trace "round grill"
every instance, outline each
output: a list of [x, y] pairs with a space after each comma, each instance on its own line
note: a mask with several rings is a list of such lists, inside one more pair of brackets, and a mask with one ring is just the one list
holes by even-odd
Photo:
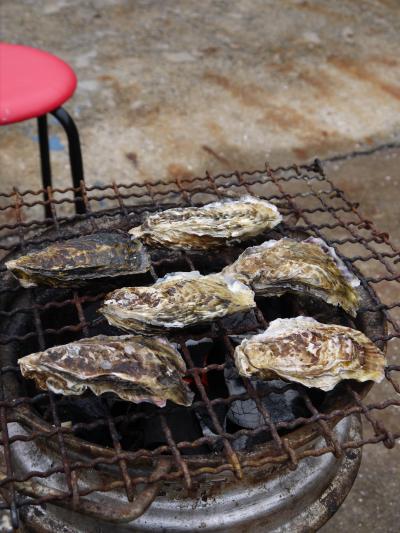
[[[47, 463], [36, 471], [25, 472], [21, 460], [10, 454], [9, 463], [16, 468], [12, 486], [30, 498], [19, 502], [19, 506], [52, 501], [107, 519], [118, 519], [113, 510], [91, 500], [91, 494], [119, 489], [131, 501], [129, 519], [141, 514], [160, 490], [162, 481], [190, 491], [194, 484], [205, 477], [210, 485], [221, 482], [221, 475], [241, 479], [252, 476], [261, 469], [294, 468], [303, 457], [331, 452], [339, 456], [344, 447], [336, 442], [332, 430], [339, 420], [354, 412], [366, 412], [362, 399], [370, 389], [371, 383], [342, 382], [328, 393], [291, 383], [275, 382], [261, 389], [254, 381], [240, 378], [237, 392], [230, 387], [229, 374], [234, 367], [233, 350], [241, 335], [266, 328], [273, 319], [305, 315], [312, 316], [321, 322], [342, 324], [358, 328], [383, 348], [387, 337], [384, 312], [374, 292], [360, 272], [358, 276], [362, 281], [362, 309], [354, 323], [343, 311], [310, 298], [287, 295], [277, 298], [259, 298], [256, 311], [225, 318], [202, 328], [188, 329], [168, 337], [177, 343], [188, 368], [186, 378], [195, 394], [193, 406], [186, 408], [170, 404], [163, 409], [147, 404], [134, 405], [108, 396], [98, 398], [89, 393], [79, 397], [65, 397], [36, 390], [32, 382], [24, 381], [18, 372], [17, 359], [23, 355], [88, 336], [122, 334], [107, 324], [97, 312], [106, 293], [118, 287], [130, 285], [146, 285], [169, 272], [198, 270], [203, 274], [217, 272], [235, 260], [245, 247], [260, 243], [266, 238], [322, 236], [316, 225], [299, 225], [300, 214], [291, 196], [283, 191], [278, 181], [280, 196], [264, 195], [278, 204], [285, 217], [278, 231], [271, 231], [255, 240], [214, 253], [179, 252], [164, 250], [151, 250], [153, 274], [126, 276], [106, 283], [94, 281], [84, 288], [75, 290], [39, 288], [24, 290], [6, 276], [0, 302], [4, 317], [1, 325], [4, 404], [11, 414], [7, 420], [14, 425], [8, 436], [10, 443], [34, 443], [38, 452], [52, 458], [51, 466]], [[59, 223], [21, 245], [25, 252], [42, 247], [51, 242], [110, 228], [126, 229], [139, 224], [145, 211], [171, 207], [170, 203], [160, 206], [152, 204], [99, 211], [89, 216], [78, 216], [67, 224]], [[193, 201], [193, 195], [200, 193], [194, 182], [184, 198], [197, 205], [208, 200]], [[324, 448], [314, 449], [312, 443], [322, 434], [326, 444]], [[214, 184], [213, 191], [223, 196], [227, 190]]]

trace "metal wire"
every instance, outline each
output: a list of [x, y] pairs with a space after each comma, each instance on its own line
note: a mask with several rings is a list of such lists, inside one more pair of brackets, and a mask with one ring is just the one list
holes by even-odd
[[[99, 305], [105, 294], [101, 284], [94, 290], [61, 290], [57, 296], [46, 296], [40, 289], [24, 291], [11, 281], [4, 265], [0, 265], [0, 274], [4, 282], [0, 288], [0, 330], [1, 382], [0, 413], [3, 472], [0, 476], [0, 490], [7, 495], [0, 503], [0, 509], [10, 509], [13, 527], [18, 527], [18, 510], [23, 507], [52, 502], [107, 519], [109, 509], [99, 510], [90, 504], [90, 494], [120, 490], [128, 502], [136, 502], [144, 508], [156, 494], [158, 482], [181, 483], [190, 491], [194, 480], [206, 474], [211, 477], [230, 472], [242, 479], [248, 470], [283, 464], [293, 468], [306, 457], [332, 453], [338, 457], [347, 450], [379, 442], [391, 448], [400, 437], [400, 427], [386, 427], [378, 415], [384, 410], [400, 404], [399, 365], [389, 359], [400, 341], [400, 303], [386, 300], [385, 294], [395, 296], [400, 287], [398, 265], [400, 254], [386, 234], [378, 231], [325, 175], [318, 160], [311, 165], [271, 168], [255, 171], [182, 179], [175, 182], [159, 181], [149, 184], [116, 184], [87, 187], [83, 181], [79, 188], [47, 189], [47, 202], [41, 200], [42, 191], [25, 190], [0, 193], [0, 254], [18, 253], [44, 246], [50, 242], [96, 232], [115, 223], [125, 230], [144, 213], [174, 205], [198, 205], [227, 196], [251, 194], [276, 202], [285, 217], [279, 232], [302, 231], [322, 238], [335, 247], [351, 269], [356, 269], [370, 301], [359, 312], [360, 317], [380, 313], [389, 329], [373, 335], [372, 340], [388, 347], [389, 365], [386, 369], [384, 400], [368, 403], [359, 390], [348, 384], [343, 390], [349, 402], [326, 412], [307, 390], [294, 384], [278, 387], [271, 386], [270, 393], [283, 394], [289, 390], [297, 391], [306, 411], [290, 421], [275, 420], [251, 380], [243, 379], [244, 394], [212, 396], [208, 383], [210, 377], [221, 375], [234, 361], [231, 335], [249, 331], [246, 325], [232, 329], [221, 321], [197, 336], [205, 336], [222, 350], [225, 360], [197, 362], [186, 342], [197, 337], [194, 333], [176, 338], [188, 367], [187, 378], [197, 393], [196, 401], [184, 411], [190, 416], [208, 417], [211, 431], [195, 438], [177, 439], [169, 419], [183, 409], [171, 404], [163, 409], [132, 409], [117, 413], [108, 401], [98, 400], [99, 413], [89, 420], [65, 421], [62, 396], [35, 390], [21, 379], [16, 361], [18, 356], [59, 343], [60, 339], [92, 336], [94, 329], [106, 326], [103, 319], [88, 312], [91, 306]], [[253, 400], [262, 421], [256, 429], [238, 428], [230, 432], [219, 419], [219, 411], [240, 400]], [[22, 443], [43, 445], [56, 460], [54, 464], [22, 473], [18, 471], [13, 447]], [[332, 429], [339, 419], [358, 412], [372, 430], [372, 435], [356, 441], [337, 442]], [[156, 278], [180, 262], [186, 270], [201, 269], [205, 259], [189, 253], [153, 257], [151, 274]], [[162, 441], [153, 446], [127, 444], [126, 437], [138, 434], [144, 422], [159, 426]], [[249, 452], [235, 449], [239, 438], [261, 439], [261, 445]], [[80, 193], [86, 209], [86, 214], [73, 215], [74, 195]], [[269, 321], [260, 308], [256, 309], [254, 328], [266, 328]], [[56, 490], [45, 482], [55, 475], [64, 481], [64, 489]], [[50, 205], [51, 219], [35, 219], [44, 204]], [[218, 260], [226, 264], [232, 261], [232, 251], [218, 253]], [[16, 423], [25, 430], [9, 432], [9, 426]], [[102, 435], [103, 442], [90, 441], [91, 434]], [[317, 448], [313, 444], [318, 435], [323, 439]], [[48, 317], [63, 316], [59, 324]], [[102, 474], [93, 478], [94, 471]]]

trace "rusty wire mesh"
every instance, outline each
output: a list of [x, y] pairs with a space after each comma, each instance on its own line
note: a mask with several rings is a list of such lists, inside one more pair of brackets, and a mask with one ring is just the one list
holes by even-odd
[[[246, 326], [218, 323], [198, 335], [209, 338], [220, 354], [220, 360], [194, 359], [188, 340], [197, 336], [183, 334], [175, 339], [188, 367], [187, 377], [197, 395], [191, 408], [135, 408], [116, 411], [106, 399], [99, 400], [99, 415], [90, 420], [71, 421], [63, 406], [62, 397], [35, 389], [21, 378], [16, 362], [19, 356], [63, 342], [97, 333], [105, 326], [102, 318], [93, 315], [89, 308], [98, 306], [104, 296], [103, 286], [49, 293], [41, 289], [22, 289], [7, 277], [4, 264], [0, 264], [0, 347], [1, 361], [0, 416], [3, 471], [0, 478], [1, 508], [10, 510], [14, 527], [18, 526], [18, 510], [52, 501], [107, 520], [113, 514], [109, 508], [98, 509], [90, 500], [91, 495], [112, 490], [122, 490], [131, 510], [130, 518], [138, 516], [156, 495], [163, 481], [181, 483], [189, 490], [199, 476], [230, 472], [238, 478], [245, 476], [248, 470], [271, 464], [289, 464], [293, 469], [302, 458], [330, 453], [338, 456], [347, 450], [372, 443], [393, 447], [400, 434], [396, 410], [400, 405], [400, 384], [396, 379], [399, 349], [400, 279], [397, 267], [400, 256], [386, 234], [380, 233], [324, 174], [320, 162], [309, 165], [239, 173], [148, 184], [86, 186], [82, 183], [80, 191], [86, 210], [82, 215], [73, 215], [74, 189], [47, 189], [47, 201], [42, 200], [43, 190], [0, 193], [0, 257], [37, 248], [53, 241], [96, 231], [102, 227], [130, 227], [144, 212], [174, 205], [198, 205], [229, 195], [253, 194], [277, 203], [285, 217], [278, 234], [286, 235], [293, 231], [321, 237], [334, 247], [352, 269], [357, 270], [368, 298], [357, 319], [380, 316], [380, 327], [368, 331], [373, 341], [388, 348], [386, 378], [372, 402], [364, 398], [366, 387], [348, 383], [337, 387], [330, 399], [330, 408], [325, 408], [324, 400], [302, 387], [293, 384], [271, 391], [278, 395], [291, 388], [297, 391], [303, 403], [302, 414], [289, 421], [274, 421], [253, 381], [244, 379], [245, 393], [240, 395], [216, 394], [210, 381], [232, 363], [234, 346], [231, 334], [246, 331]], [[204, 258], [190, 252], [153, 257], [153, 279], [173, 269], [209, 271], [219, 270], [242, 251], [243, 247]], [[254, 400], [262, 421], [257, 428], [226, 430], [217, 410], [237, 400]], [[176, 409], [199, 413], [210, 421], [211, 432], [195, 438], [176, 438], [169, 419]], [[354, 413], [361, 414], [367, 430], [360, 441], [337, 442], [332, 429], [339, 419]], [[53, 462], [40, 464], [27, 472], [21, 472], [17, 459], [20, 443], [35, 443], [43, 455], [51, 451]], [[135, 435], [144, 418], [158, 425], [164, 438], [161, 444], [145, 447], [127, 441], [124, 435]], [[235, 443], [242, 437], [259, 438], [251, 450], [238, 450]], [[270, 318], [263, 307], [254, 313], [258, 327], [266, 328]], [[385, 426], [380, 418], [380, 412], [393, 409], [392, 427]], [[40, 218], [46, 202], [51, 205], [52, 219]], [[91, 442], [90, 435], [97, 430], [107, 437]], [[324, 444], [317, 447], [313, 445], [316, 436], [322, 436]], [[87, 474], [95, 469], [104, 473], [93, 479]], [[55, 489], [52, 483], [55, 475], [61, 488]]]

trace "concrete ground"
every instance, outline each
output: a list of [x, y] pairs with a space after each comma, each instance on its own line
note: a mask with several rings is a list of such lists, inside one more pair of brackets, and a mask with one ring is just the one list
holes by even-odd
[[[399, 245], [400, 135], [400, 7], [397, 0], [332, 1], [294, 0], [244, 0], [238, 1], [152, 0], [2, 0], [0, 4], [0, 38], [47, 49], [69, 62], [80, 78], [76, 94], [65, 106], [75, 118], [81, 135], [87, 183], [92, 184], [154, 180], [199, 175], [204, 173], [262, 167], [266, 158], [273, 164], [307, 161], [316, 156], [327, 160], [325, 170], [352, 200], [361, 202], [361, 211]], [[399, 531], [398, 495], [400, 487], [400, 447], [388, 451], [382, 445], [365, 447], [361, 472], [345, 504], [323, 529], [324, 533], [351, 530], [355, 533]], [[34, 121], [0, 128], [0, 190], [16, 185], [23, 188], [39, 188], [36, 131]], [[69, 183], [66, 144], [61, 128], [52, 123], [51, 142], [55, 186]], [[395, 422], [395, 412], [383, 414]], [[372, 391], [371, 402], [382, 393]]]

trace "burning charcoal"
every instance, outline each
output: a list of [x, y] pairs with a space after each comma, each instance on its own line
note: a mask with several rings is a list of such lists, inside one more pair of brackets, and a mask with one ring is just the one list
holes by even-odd
[[139, 238], [148, 244], [163, 247], [183, 249], [209, 249], [248, 239], [274, 227], [283, 220], [275, 205], [252, 196], [245, 196], [236, 200], [229, 199], [208, 204], [202, 207], [193, 207], [169, 209], [159, 213], [149, 215], [142, 225], [131, 229], [130, 232], [135, 238]]
[[[281, 393], [273, 392], [274, 389], [286, 387], [286, 383], [280, 380], [274, 380], [270, 382], [265, 382], [256, 380], [252, 380], [252, 385], [256, 390], [273, 423], [282, 422], [287, 422], [295, 419], [294, 405], [299, 396], [298, 392], [292, 390], [288, 390]], [[254, 400], [250, 399], [232, 401], [226, 417], [242, 428], [254, 429], [266, 423]], [[224, 373], [226, 382], [230, 395], [241, 395], [247, 392], [240, 377], [235, 368], [230, 368], [226, 367]]]
[[178, 351], [165, 339], [159, 337], [149, 338], [138, 336], [123, 336], [109, 337], [101, 335], [93, 338], [84, 339], [23, 357], [18, 361], [23, 377], [34, 379], [39, 388], [65, 395], [81, 395], [87, 388], [97, 395], [110, 391], [124, 400], [136, 403], [149, 402], [161, 407], [165, 406], [167, 399], [187, 407], [192, 401], [192, 395], [182, 377], [186, 370], [185, 364]]
[[202, 276], [198, 271], [170, 274], [158, 280], [153, 286], [145, 287], [134, 287], [118, 289], [108, 295], [100, 311], [107, 319], [109, 323], [124, 330], [150, 334], [161, 332], [166, 329], [183, 328], [188, 326], [208, 323], [217, 318], [252, 308], [255, 304], [253, 292], [245, 285], [231, 277], [218, 274]]
[[265, 332], [244, 340], [235, 350], [235, 358], [236, 366], [242, 376], [271, 380], [279, 376], [284, 379], [301, 383], [307, 387], [316, 387], [326, 391], [331, 390], [340, 381], [346, 379], [354, 379], [362, 382], [370, 380], [380, 382], [384, 376], [385, 357], [383, 353], [361, 332], [348, 327], [322, 324], [312, 318], [300, 316], [292, 319], [275, 319]]
[[80, 286], [89, 280], [135, 274], [147, 272], [150, 267], [150, 258], [140, 241], [132, 241], [127, 234], [117, 231], [84, 236], [62, 242], [57, 242], [37, 252], [33, 252], [6, 263], [7, 267], [20, 282], [23, 287], [30, 287], [38, 285], [46, 285], [56, 287]]
[[340, 306], [352, 316], [356, 316], [360, 298], [355, 288], [360, 284], [359, 280], [351, 273], [336, 254], [333, 248], [329, 247], [322, 239], [310, 238], [300, 242], [289, 238], [283, 238], [279, 240], [269, 240], [258, 246], [248, 248], [238, 259], [235, 263], [225, 268], [223, 272], [234, 276], [251, 286], [257, 295], [279, 296], [287, 292], [304, 293], [320, 298], [333, 305]]

